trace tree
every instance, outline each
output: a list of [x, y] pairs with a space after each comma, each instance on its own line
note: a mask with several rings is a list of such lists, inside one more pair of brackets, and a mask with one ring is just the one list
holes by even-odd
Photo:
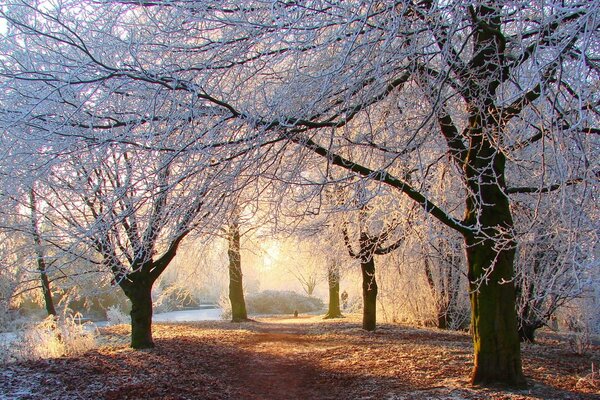
[[343, 316], [341, 312], [340, 305], [340, 269], [339, 260], [333, 259], [329, 261], [327, 270], [328, 282], [328, 294], [329, 299], [328, 306], [328, 310], [323, 319], [327, 319], [342, 318]]
[[[557, 310], [582, 296], [593, 287], [593, 273], [590, 267], [594, 262], [593, 243], [597, 241], [597, 231], [589, 218], [595, 213], [594, 208], [581, 209], [581, 188], [566, 188], [568, 198], [553, 207], [546, 206], [534, 210], [529, 204], [515, 201], [514, 206], [516, 224], [519, 234], [519, 245], [517, 254], [515, 283], [517, 291], [517, 312], [519, 324], [519, 336], [522, 341], [534, 342], [536, 330], [549, 324], [556, 315]], [[540, 199], [541, 203], [551, 202], [559, 197], [557, 192]]]
[[434, 243], [429, 243], [429, 248], [433, 254], [428, 254], [425, 248], [423, 254], [423, 265], [428, 284], [434, 299], [436, 311], [436, 326], [440, 329], [449, 329], [454, 326], [455, 322], [461, 323], [454, 320], [455, 316], [459, 315], [458, 303], [461, 279], [461, 258], [455, 247], [455, 243], [451, 236], [447, 238], [440, 238]]
[[368, 212], [373, 210], [366, 201], [365, 195], [366, 189], [360, 185], [357, 194], [358, 210], [358, 251], [354, 251], [348, 232], [348, 227], [344, 226], [342, 230], [344, 241], [348, 250], [349, 255], [360, 262], [362, 278], [363, 312], [363, 317], [362, 326], [364, 330], [373, 331], [376, 329], [376, 314], [378, 289], [376, 280], [374, 255], [384, 255], [390, 253], [401, 245], [403, 237], [384, 247], [384, 245], [397, 226], [394, 220], [387, 222], [385, 226], [376, 233], [372, 233], [372, 231], [369, 227], [373, 221], [369, 221], [369, 217], [374, 218]]
[[40, 231], [38, 211], [38, 206], [36, 200], [35, 188], [31, 188], [29, 192], [29, 207], [30, 213], [31, 233], [35, 248], [37, 267], [39, 272], [45, 307], [48, 315], [56, 316], [57, 314], [54, 304], [48, 276], [48, 268], [41, 236]]
[[229, 281], [229, 295], [232, 311], [232, 322], [239, 322], [248, 321], [244, 293], [242, 274], [240, 244], [240, 230], [237, 218], [231, 222], [229, 226], [228, 235]]
[[[2, 61], [2, 98], [4, 127], [26, 119], [34, 127], [63, 135], [48, 147], [65, 150], [75, 137], [97, 140], [88, 130], [104, 128], [110, 141], [136, 141], [136, 133], [120, 136], [119, 126], [194, 123], [212, 127], [179, 145], [161, 134], [147, 145], [176, 150], [201, 140], [205, 132], [238, 132], [236, 140], [255, 148], [279, 143], [321, 156], [325, 169], [338, 167], [404, 193], [438, 221], [463, 236], [466, 253], [473, 328], [474, 356], [473, 383], [524, 385], [515, 311], [514, 265], [517, 240], [511, 206], [513, 196], [535, 196], [575, 184], [596, 182], [598, 103], [597, 2], [531, 2], [524, 4], [503, 0], [476, 3], [423, 1], [314, 3], [212, 2], [193, 3], [155, 0], [150, 2], [114, 2], [80, 7], [65, 1], [54, 6], [14, 3], [1, 10], [9, 25], [10, 56]], [[461, 184], [456, 203], [444, 207], [431, 191], [429, 167], [447, 158], [455, 165], [448, 176]], [[149, 98], [160, 98], [158, 112], [147, 114]], [[48, 112], [38, 113], [39, 104], [48, 104]], [[146, 23], [141, 29], [136, 18], [141, 15]], [[58, 67], [48, 71], [48, 60]]]
[[200, 212], [207, 199], [209, 178], [196, 174], [194, 179], [185, 179], [186, 174], [185, 165], [175, 156], [147, 153], [137, 153], [123, 146], [112, 146], [84, 155], [80, 155], [61, 165], [61, 169], [49, 177], [48, 186], [54, 195], [46, 200], [54, 212], [61, 217], [51, 222], [66, 234], [74, 239], [65, 251], [72, 253], [90, 248], [94, 253], [84, 256], [113, 275], [113, 285], [119, 285], [131, 302], [131, 346], [136, 349], [153, 347], [152, 330], [152, 286], [175, 256], [182, 241], [207, 215]]

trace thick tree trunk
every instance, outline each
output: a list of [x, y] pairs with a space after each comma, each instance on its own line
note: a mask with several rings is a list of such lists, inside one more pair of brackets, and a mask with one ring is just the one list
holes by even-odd
[[376, 302], [378, 290], [375, 275], [375, 264], [373, 256], [370, 260], [361, 262], [363, 296], [363, 329], [369, 331], [374, 331], [376, 328]]
[[239, 226], [233, 222], [229, 228], [229, 246], [228, 250], [229, 264], [229, 295], [232, 311], [232, 322], [240, 322], [248, 320], [244, 296], [241, 264], [240, 243], [240, 237]]
[[131, 348], [138, 349], [152, 348], [155, 347], [152, 336], [152, 317], [153, 313], [152, 306], [152, 298], [151, 294], [152, 288], [152, 284], [142, 284], [139, 281], [124, 290], [131, 303]]
[[342, 318], [343, 316], [340, 309], [340, 295], [339, 291], [340, 285], [340, 279], [339, 268], [338, 263], [334, 262], [329, 266], [328, 273], [329, 295], [329, 304], [328, 311], [324, 318], [327, 319], [338, 318]]
[[[518, 338], [514, 287], [511, 280], [513, 271], [514, 249], [509, 249], [499, 252], [494, 248], [494, 244], [488, 240], [467, 240], [467, 257], [469, 266], [472, 316], [472, 326], [474, 346], [474, 366], [472, 377], [472, 384], [506, 384], [512, 386], [521, 386], [526, 383], [522, 372], [519, 336]], [[487, 275], [487, 279], [478, 280]], [[488, 271], [491, 266], [492, 270]]]

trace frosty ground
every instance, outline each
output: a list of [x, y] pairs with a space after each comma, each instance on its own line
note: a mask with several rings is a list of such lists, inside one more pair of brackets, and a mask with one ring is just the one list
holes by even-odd
[[375, 333], [362, 331], [356, 317], [333, 321], [323, 321], [317, 316], [302, 318], [261, 318], [254, 322], [237, 324], [221, 321], [211, 321], [188, 323], [158, 323], [154, 325], [155, 349], [136, 352], [128, 347], [129, 328], [124, 325], [99, 329], [98, 348], [81, 356], [8, 364], [0, 375], [0, 399], [338, 399], [600, 399], [599, 375], [600, 355], [598, 345], [584, 355], [574, 354], [566, 339], [548, 334], [542, 335], [539, 343], [523, 345], [525, 372], [529, 381], [529, 388], [521, 391], [472, 387], [468, 385], [468, 375], [472, 365], [471, 340], [467, 333], [414, 328], [400, 325], [381, 325]]

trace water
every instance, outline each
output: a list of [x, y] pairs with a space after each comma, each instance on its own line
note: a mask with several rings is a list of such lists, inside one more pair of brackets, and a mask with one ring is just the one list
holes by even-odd
[[177, 311], [162, 313], [158, 313], [153, 315], [153, 322], [182, 322], [203, 321], [220, 320], [221, 316], [221, 309], [217, 308], [210, 309], [200, 309]]

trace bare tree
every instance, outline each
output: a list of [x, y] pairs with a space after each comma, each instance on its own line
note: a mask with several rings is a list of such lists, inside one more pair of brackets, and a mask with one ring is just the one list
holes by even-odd
[[367, 200], [366, 189], [360, 182], [356, 197], [358, 212], [358, 251], [354, 250], [348, 232], [348, 226], [344, 225], [342, 229], [344, 240], [350, 256], [360, 262], [362, 278], [363, 312], [362, 328], [368, 331], [374, 331], [376, 328], [376, 314], [378, 287], [377, 286], [375, 271], [375, 255], [383, 255], [388, 254], [399, 247], [403, 241], [403, 237], [390, 244], [384, 245], [394, 232], [398, 225], [395, 220], [384, 222], [384, 226], [374, 233], [371, 225], [379, 225], [379, 218], [373, 211]]
[[[524, 385], [515, 306], [514, 268], [517, 240], [511, 205], [515, 196], [524, 196], [534, 204], [539, 195], [580, 183], [597, 191], [598, 127], [598, 36], [598, 2], [530, 2], [526, 5], [503, 0], [478, 3], [422, 1], [313, 3], [231, 2], [98, 2], [83, 8], [69, 0], [58, 1], [51, 8], [44, 3], [13, 1], [0, 11], [9, 24], [5, 41], [10, 49], [0, 68], [3, 127], [25, 126], [44, 132], [54, 139], [45, 145], [45, 155], [68, 152], [80, 141], [142, 143], [150, 148], [177, 151], [190, 147], [200, 151], [227, 143], [245, 144], [245, 150], [281, 142], [323, 158], [324, 169], [340, 168], [403, 193], [440, 222], [463, 236], [466, 253], [473, 326], [474, 360], [472, 383]], [[431, 191], [431, 167], [448, 158], [454, 166], [447, 178], [459, 182], [454, 204], [444, 205]], [[190, 123], [198, 130], [182, 140], [174, 127]], [[233, 150], [217, 161], [221, 163], [240, 154]], [[153, 130], [162, 133], [143, 141]], [[417, 169], [407, 180], [406, 170]], [[138, 17], [147, 22], [141, 28]], [[133, 126], [145, 129], [120, 129]]]

